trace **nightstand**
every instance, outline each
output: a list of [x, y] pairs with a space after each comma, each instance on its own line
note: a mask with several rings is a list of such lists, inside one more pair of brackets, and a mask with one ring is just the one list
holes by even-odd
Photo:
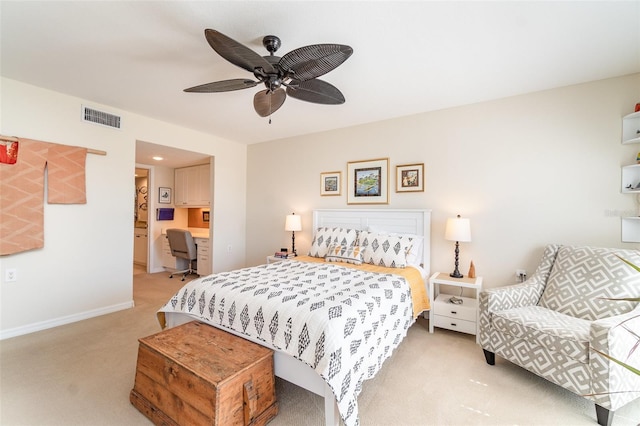
[[283, 258], [272, 255], [270, 255], [266, 257], [267, 264], [269, 264], [281, 261], [290, 260], [294, 258]]
[[[429, 295], [431, 303], [431, 308], [429, 312], [429, 332], [434, 333], [434, 327], [443, 328], [460, 332], [477, 335], [478, 315], [478, 305], [479, 295], [482, 289], [482, 277], [471, 278], [465, 277], [459, 279], [450, 277], [448, 273], [434, 273], [429, 280]], [[462, 289], [467, 288], [473, 289], [475, 294], [475, 298], [465, 297], [458, 297], [457, 295], [440, 293], [440, 285], [445, 285], [455, 287]], [[462, 300], [462, 304], [454, 304], [449, 301], [453, 296]]]

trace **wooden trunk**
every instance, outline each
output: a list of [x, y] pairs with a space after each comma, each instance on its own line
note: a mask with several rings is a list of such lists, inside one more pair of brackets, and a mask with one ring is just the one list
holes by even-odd
[[276, 415], [278, 409], [276, 400], [273, 367], [273, 351], [269, 349], [203, 323], [194, 321], [144, 338], [139, 339], [139, 349], [134, 387], [129, 395], [131, 403], [157, 425], [264, 425]]

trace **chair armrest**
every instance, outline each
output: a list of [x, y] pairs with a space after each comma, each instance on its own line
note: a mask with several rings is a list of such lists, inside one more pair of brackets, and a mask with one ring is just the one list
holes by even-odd
[[491, 336], [494, 331], [491, 325], [491, 313], [519, 307], [536, 305], [542, 293], [545, 283], [539, 275], [535, 275], [523, 283], [514, 285], [487, 289], [482, 291], [479, 296], [479, 337], [480, 345], [486, 350], [493, 352], [493, 340]]
[[487, 289], [483, 290], [480, 295], [480, 306], [484, 305], [484, 309], [489, 312], [500, 311], [519, 307], [536, 305], [542, 294], [544, 287], [544, 283], [532, 277], [532, 278], [520, 284]]
[[523, 283], [519, 284], [487, 289], [480, 294], [480, 312], [483, 312], [483, 305], [486, 312], [491, 312], [526, 306], [532, 306], [537, 304], [544, 290], [549, 275], [560, 247], [559, 245], [546, 245], [541, 261], [534, 274], [527, 280]]
[[532, 306], [537, 304], [542, 294], [560, 246], [558, 245], [548, 245], [545, 248], [541, 261], [534, 274], [527, 280], [523, 283], [519, 284], [487, 289], [481, 292], [479, 296], [479, 325], [478, 329], [480, 345], [487, 351], [494, 352], [492, 334], [496, 333], [491, 324], [491, 313], [518, 307], [528, 306]]
[[598, 320], [592, 322], [590, 332], [590, 344], [591, 348], [608, 354], [624, 362], [627, 359], [634, 359], [640, 362], [640, 347], [630, 355], [629, 351], [640, 339], [640, 304], [635, 309], [627, 313]]
[[635, 368], [640, 369], [640, 314], [640, 305], [633, 310], [627, 313], [594, 321], [591, 325], [590, 334], [590, 363], [592, 371], [592, 391], [595, 396], [595, 402], [604, 407], [614, 410], [637, 397], [637, 392], [640, 388], [640, 375], [635, 374], [602, 355], [603, 353]]

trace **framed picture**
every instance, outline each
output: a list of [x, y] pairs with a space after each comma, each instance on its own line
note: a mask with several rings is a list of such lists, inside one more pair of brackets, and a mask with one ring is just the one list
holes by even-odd
[[167, 187], [159, 187], [159, 201], [157, 202], [164, 204], [171, 204], [171, 188]]
[[348, 188], [347, 195], [347, 204], [388, 204], [388, 170], [389, 158], [376, 159], [361, 161], [348, 162], [347, 167], [347, 184]]
[[321, 173], [321, 181], [320, 196], [337, 196], [341, 195], [341, 171], [336, 171], [334, 172], [325, 172]]
[[424, 164], [422, 163], [417, 164], [397, 165], [396, 168], [396, 192], [420, 192], [424, 191]]

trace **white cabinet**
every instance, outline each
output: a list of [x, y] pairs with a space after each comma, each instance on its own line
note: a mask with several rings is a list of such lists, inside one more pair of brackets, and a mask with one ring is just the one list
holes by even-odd
[[[210, 238], [194, 237], [194, 241], [197, 247], [197, 272], [199, 276], [208, 275], [212, 273], [211, 261]], [[173, 270], [180, 269], [183, 267], [177, 263], [177, 259], [172, 255], [167, 236], [164, 234], [161, 236], [162, 240], [162, 251], [161, 255], [162, 263], [162, 267]]]
[[[622, 193], [631, 194], [640, 194], [640, 164], [633, 164], [622, 167], [621, 180], [621, 189]], [[622, 144], [633, 144], [640, 143], [640, 112], [635, 112], [622, 118]], [[640, 217], [637, 216], [621, 217], [621, 233], [623, 242], [640, 242]]]
[[174, 183], [175, 189], [175, 207], [209, 207], [211, 203], [210, 164], [193, 166], [175, 169]]
[[463, 302], [460, 304], [453, 304], [448, 301], [453, 295], [443, 294], [438, 295], [433, 304], [434, 314], [434, 327], [448, 329], [474, 335], [476, 334], [477, 324], [476, 318], [477, 312], [477, 299], [464, 297], [457, 298]]
[[[447, 329], [469, 334], [477, 335], [478, 313], [478, 305], [479, 295], [482, 289], [482, 283], [483, 279], [481, 277], [471, 278], [466, 277], [460, 278], [452, 278], [448, 274], [436, 272], [429, 278], [429, 295], [431, 306], [429, 313], [429, 332], [434, 333], [434, 327]], [[450, 294], [440, 293], [440, 285], [456, 287], [460, 289], [468, 288], [474, 291], [474, 298], [454, 296]]]
[[135, 228], [134, 233], [134, 263], [141, 265], [146, 266], [147, 262], [147, 243], [148, 239], [147, 234], [147, 230], [142, 228]]
[[161, 258], [163, 267], [175, 270], [176, 269], [176, 259], [171, 253], [171, 251], [168, 238], [164, 233], [161, 237], [162, 241], [162, 247]]
[[210, 275], [212, 272], [211, 264], [210, 247], [210, 238], [203, 238], [195, 237], [194, 241], [197, 247], [197, 272], [199, 276]]

